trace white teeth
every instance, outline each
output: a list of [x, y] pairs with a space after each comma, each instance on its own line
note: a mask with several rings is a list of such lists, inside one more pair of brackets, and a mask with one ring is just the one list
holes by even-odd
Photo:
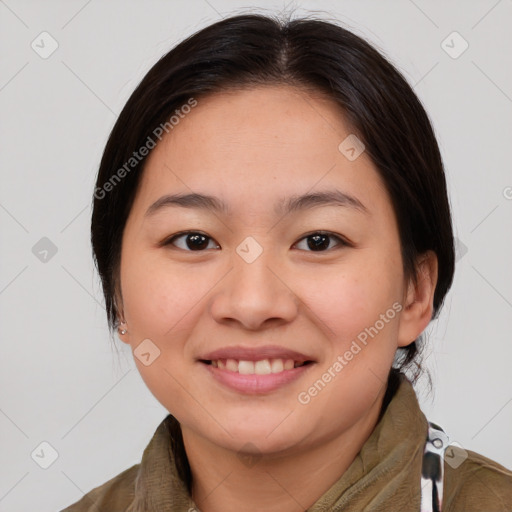
[[294, 361], [291, 359], [289, 359], [284, 362], [284, 368], [285, 370], [289, 370], [294, 368]]
[[254, 370], [255, 374], [264, 375], [272, 373], [270, 363], [268, 359], [264, 359], [266, 360], [261, 360], [256, 362], [254, 366]]
[[273, 359], [271, 365], [271, 369], [272, 373], [279, 373], [283, 371], [284, 369], [284, 365], [282, 360], [280, 359]]
[[265, 375], [273, 373], [279, 373], [285, 370], [291, 370], [303, 365], [303, 363], [296, 362], [292, 359], [265, 359], [257, 361], [253, 361], [229, 359], [219, 359], [211, 361], [212, 366], [221, 370], [226, 370], [242, 374], [249, 375], [255, 374], [260, 375]]
[[238, 372], [241, 374], [254, 374], [255, 372], [255, 365], [253, 361], [245, 361], [241, 360], [238, 364]]
[[233, 359], [227, 359], [226, 362], [226, 369], [230, 371], [236, 372], [239, 371], [239, 366], [237, 361]]

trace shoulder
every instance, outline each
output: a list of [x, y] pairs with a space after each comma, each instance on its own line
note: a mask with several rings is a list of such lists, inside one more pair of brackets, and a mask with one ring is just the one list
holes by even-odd
[[469, 512], [474, 511], [499, 512], [508, 512], [512, 510], [512, 472], [494, 461], [477, 453], [450, 446], [445, 453], [444, 474], [444, 488], [443, 511], [450, 512]]
[[136, 464], [121, 473], [100, 486], [93, 489], [82, 497], [79, 501], [62, 510], [61, 512], [98, 512], [98, 510], [113, 512], [120, 512], [125, 510], [130, 505], [134, 498], [135, 490], [135, 480], [139, 470], [140, 464]]

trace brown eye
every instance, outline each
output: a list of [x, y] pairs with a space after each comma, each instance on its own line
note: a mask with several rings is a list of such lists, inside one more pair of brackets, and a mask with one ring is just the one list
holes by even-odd
[[[338, 246], [348, 245], [340, 237], [330, 233], [316, 232], [318, 233], [313, 233], [301, 239], [295, 246], [297, 248], [301, 250], [311, 251], [316, 252], [323, 252]], [[302, 247], [299, 246], [302, 244]]]
[[175, 236], [168, 240], [164, 245], [173, 245], [181, 249], [191, 251], [202, 251], [208, 249], [214, 249], [219, 248], [218, 244], [213, 239], [206, 235], [198, 232], [187, 232]]

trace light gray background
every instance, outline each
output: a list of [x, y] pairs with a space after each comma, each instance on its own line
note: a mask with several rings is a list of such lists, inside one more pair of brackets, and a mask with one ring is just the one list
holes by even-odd
[[[183, 37], [233, 12], [283, 10], [283, 1], [229, 2], [223, 0], [149, 1], [28, 1], [0, 0], [1, 58], [0, 82], [2, 174], [0, 209], [2, 261], [0, 273], [1, 340], [0, 375], [0, 511], [57, 511], [140, 460], [144, 448], [167, 411], [153, 398], [139, 376], [127, 347], [119, 341], [120, 357], [111, 349], [98, 279], [93, 270], [89, 238], [90, 205], [96, 171], [107, 136], [130, 93], [153, 63]], [[454, 284], [440, 320], [431, 325], [427, 364], [433, 374], [434, 395], [419, 390], [422, 406], [429, 419], [443, 425], [453, 441], [512, 467], [512, 397], [511, 360], [512, 274], [510, 145], [512, 140], [511, 0], [453, 1], [360, 1], [295, 1], [296, 15], [320, 9], [381, 49], [405, 75], [423, 102], [435, 126], [447, 170], [456, 233], [461, 243]], [[42, 31], [48, 31], [60, 46], [45, 60], [30, 47]], [[469, 48], [455, 60], [440, 45], [455, 30], [469, 43]], [[45, 263], [36, 257], [31, 248], [43, 237], [48, 237], [59, 251]], [[30, 456], [35, 449], [41, 461], [51, 453], [39, 443], [49, 442], [59, 454], [49, 469], [42, 469]]]

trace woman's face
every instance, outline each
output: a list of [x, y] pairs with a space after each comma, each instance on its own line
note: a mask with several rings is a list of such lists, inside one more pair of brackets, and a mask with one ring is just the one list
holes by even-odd
[[151, 152], [124, 232], [121, 261], [122, 308], [129, 332], [121, 338], [133, 348], [137, 367], [153, 395], [182, 423], [182, 428], [217, 446], [237, 451], [245, 445], [261, 453], [283, 453], [327, 441], [364, 422], [379, 409], [396, 348], [415, 339], [401, 326], [407, 286], [404, 278], [397, 225], [391, 203], [380, 176], [364, 151], [356, 158], [359, 149], [351, 139], [340, 145], [351, 133], [335, 103], [286, 87], [271, 86], [203, 98]]

